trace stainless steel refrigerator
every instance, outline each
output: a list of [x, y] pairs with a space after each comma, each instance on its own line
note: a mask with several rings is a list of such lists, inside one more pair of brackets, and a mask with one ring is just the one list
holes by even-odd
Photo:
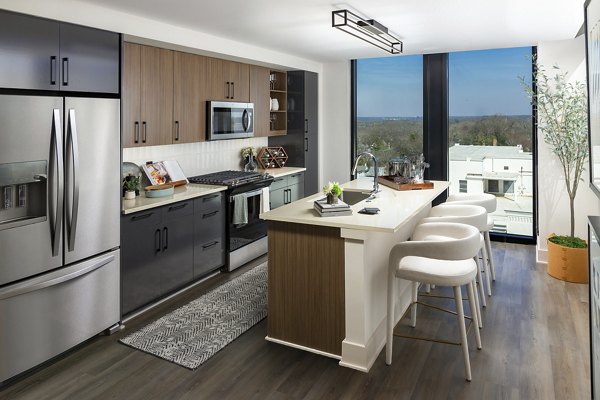
[[119, 322], [120, 316], [119, 293], [120, 195], [120, 101], [116, 99], [38, 96], [0, 95], [0, 383], [47, 360], [84, 341]]

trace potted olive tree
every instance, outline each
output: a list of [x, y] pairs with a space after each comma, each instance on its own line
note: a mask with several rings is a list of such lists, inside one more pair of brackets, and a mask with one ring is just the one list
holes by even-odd
[[564, 280], [574, 282], [587, 282], [587, 241], [574, 236], [575, 226], [575, 207], [574, 202], [586, 163], [588, 155], [587, 95], [585, 83], [579, 82], [568, 82], [566, 73], [560, 71], [558, 66], [552, 67], [557, 70], [553, 77], [549, 77], [543, 66], [537, 65], [534, 75], [536, 90], [522, 81], [527, 92], [537, 110], [538, 116], [537, 126], [545, 141], [561, 164], [564, 181], [569, 198], [570, 212], [570, 234], [563, 236], [551, 234], [548, 239], [548, 272], [551, 276]]

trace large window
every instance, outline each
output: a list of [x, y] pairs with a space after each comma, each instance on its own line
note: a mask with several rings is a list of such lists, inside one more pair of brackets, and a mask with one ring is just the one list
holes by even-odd
[[494, 231], [526, 236], [533, 236], [533, 170], [532, 147], [532, 108], [524, 91], [519, 77], [524, 77], [527, 83], [531, 83], [531, 47], [449, 53], [449, 167], [450, 193], [463, 192], [465, 180], [467, 192], [486, 192], [496, 195], [498, 207], [494, 215]]
[[[370, 151], [378, 158], [382, 173], [391, 158], [403, 155], [417, 155], [423, 153], [423, 56], [404, 56], [356, 60], [356, 146], [357, 154], [363, 151]], [[367, 168], [363, 168], [363, 173], [372, 174], [372, 165], [368, 164]]]

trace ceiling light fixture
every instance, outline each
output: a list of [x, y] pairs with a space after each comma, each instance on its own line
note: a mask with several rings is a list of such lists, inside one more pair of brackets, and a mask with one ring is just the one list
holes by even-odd
[[346, 9], [332, 11], [332, 26], [373, 45], [392, 54], [399, 54], [403, 52], [403, 43], [395, 36], [388, 31], [388, 28], [374, 20], [361, 17], [354, 13]]

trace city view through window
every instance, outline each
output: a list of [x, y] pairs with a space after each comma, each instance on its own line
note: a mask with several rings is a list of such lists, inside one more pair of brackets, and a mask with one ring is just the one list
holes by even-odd
[[[531, 47], [449, 53], [449, 167], [450, 192], [493, 193], [498, 201], [498, 208], [494, 215], [494, 232], [529, 236], [533, 236], [533, 175], [531, 106], [518, 78], [523, 77], [528, 84], [531, 80]], [[404, 155], [413, 156], [423, 153], [423, 56], [404, 56], [358, 60], [356, 85], [357, 103], [357, 151], [372, 151], [384, 167], [391, 158]], [[361, 173], [371, 175], [373, 171], [370, 164]], [[388, 173], [381, 166], [379, 173]], [[433, 164], [437, 160], [426, 160]]]

